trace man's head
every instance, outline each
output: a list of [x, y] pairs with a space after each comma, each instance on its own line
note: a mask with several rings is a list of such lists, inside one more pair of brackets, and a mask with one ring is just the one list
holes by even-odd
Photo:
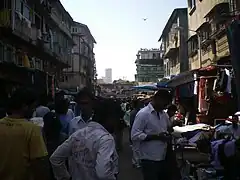
[[132, 102], [132, 107], [135, 109], [137, 109], [141, 108], [141, 103], [139, 99], [134, 99]]
[[105, 100], [97, 103], [94, 114], [93, 121], [95, 121], [102, 125], [109, 133], [113, 133], [115, 129], [117, 129], [119, 119], [118, 114], [120, 113], [116, 112], [119, 110], [117, 109], [116, 109], [113, 101], [109, 100]]
[[69, 104], [68, 100], [66, 99], [62, 99], [58, 100], [54, 103], [57, 103], [55, 105], [55, 109], [57, 114], [66, 114], [68, 110]]
[[167, 112], [170, 118], [174, 116], [175, 115], [177, 110], [177, 106], [175, 105], [170, 105], [168, 108]]
[[77, 102], [80, 108], [82, 114], [91, 114], [93, 109], [93, 105], [94, 97], [92, 93], [89, 89], [85, 88], [81, 89], [78, 93], [76, 98], [76, 102]]
[[19, 88], [12, 93], [8, 103], [8, 108], [7, 112], [10, 114], [17, 114], [23, 117], [29, 118], [28, 116], [32, 115], [33, 110], [35, 109], [37, 104], [36, 97], [32, 90], [27, 89], [23, 88]]
[[172, 96], [168, 90], [161, 89], [157, 91], [152, 98], [152, 103], [156, 111], [161, 111], [167, 108], [167, 106], [171, 103], [172, 99]]

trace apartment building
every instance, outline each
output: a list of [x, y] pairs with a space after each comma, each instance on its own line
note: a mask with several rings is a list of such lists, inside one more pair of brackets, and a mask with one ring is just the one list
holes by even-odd
[[71, 51], [73, 46], [73, 42], [70, 29], [73, 20], [69, 14], [62, 5], [59, 0], [42, 0], [38, 1], [28, 0], [1, 0], [0, 3], [0, 79], [17, 83], [22, 85], [29, 84], [37, 86], [41, 88], [46, 84], [46, 87], [51, 86], [46, 82], [46, 78], [50, 80], [50, 76], [54, 77], [58, 80], [60, 78], [62, 69], [68, 67], [71, 57]]
[[165, 73], [164, 71], [164, 76], [166, 76], [175, 75], [189, 70], [188, 53], [187, 45], [188, 33], [188, 17], [187, 12], [188, 12], [187, 8], [176, 8], [172, 13], [166, 25], [165, 26], [159, 39], [159, 42], [161, 42], [161, 50], [163, 53], [164, 65]]
[[225, 62], [230, 61], [230, 55], [226, 33], [226, 28], [229, 22], [232, 18], [234, 16], [239, 12], [240, 2], [239, 0], [188, 0], [188, 14], [189, 28], [188, 51], [189, 61], [191, 65], [191, 69], [197, 69], [201, 67], [205, 67], [211, 64], [221, 63]]
[[137, 58], [136, 61], [135, 61], [137, 74], [135, 76], [135, 80], [139, 83], [158, 82], [159, 80], [159, 79], [163, 78], [164, 74], [163, 59], [161, 58], [161, 54], [160, 49], [140, 49], [137, 54]]
[[71, 63], [71, 67], [69, 68], [64, 69], [62, 82], [60, 83], [61, 88], [70, 89], [76, 89], [84, 87], [94, 88], [92, 87], [96, 82], [96, 66], [95, 62], [94, 45], [97, 43], [92, 35], [90, 30], [87, 25], [78, 22], [74, 22], [71, 28], [71, 31], [74, 43], [73, 52], [73, 57]]

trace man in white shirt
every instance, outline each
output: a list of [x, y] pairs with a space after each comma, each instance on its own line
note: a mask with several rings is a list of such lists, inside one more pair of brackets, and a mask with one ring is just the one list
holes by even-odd
[[172, 99], [171, 95], [168, 91], [164, 90], [160, 90], [152, 97], [152, 101], [145, 107], [138, 112], [134, 121], [131, 133], [131, 138], [134, 143], [139, 143], [139, 157], [141, 160], [142, 171], [144, 180], [163, 180], [168, 179], [167, 177], [166, 164], [165, 160], [167, 148], [167, 142], [171, 139], [168, 133], [168, 129], [171, 125], [170, 121], [168, 116], [164, 110], [170, 104]]
[[69, 124], [69, 135], [73, 134], [75, 132], [80, 129], [85, 127], [89, 121], [90, 122], [92, 119], [93, 111], [94, 97], [90, 90], [86, 89], [88, 88], [84, 88], [80, 90], [76, 98], [77, 103], [80, 108], [80, 116], [78, 116], [72, 119]]
[[[60, 146], [57, 149], [53, 154], [50, 159], [55, 177], [58, 180], [68, 180], [72, 177], [72, 180], [115, 180], [118, 172], [118, 157], [116, 151], [114, 138], [111, 134], [116, 127], [117, 124], [115, 118], [117, 118], [115, 112], [110, 105], [106, 103], [102, 103], [96, 111], [92, 121], [87, 124], [86, 127], [79, 130], [73, 134]], [[68, 173], [65, 163], [68, 157], [72, 157], [71, 165], [72, 169]]]

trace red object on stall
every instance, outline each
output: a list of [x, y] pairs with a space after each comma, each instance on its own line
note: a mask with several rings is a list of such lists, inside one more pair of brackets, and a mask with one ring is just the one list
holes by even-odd
[[207, 103], [205, 97], [206, 93], [205, 95], [205, 91], [206, 79], [202, 78], [200, 78], [199, 85], [199, 106], [198, 104], [199, 112], [201, 113], [207, 111]]

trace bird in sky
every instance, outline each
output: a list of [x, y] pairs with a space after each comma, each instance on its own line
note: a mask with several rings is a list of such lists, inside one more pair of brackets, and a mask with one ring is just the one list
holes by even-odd
[[149, 18], [143, 18], [144, 22], [145, 21]]

